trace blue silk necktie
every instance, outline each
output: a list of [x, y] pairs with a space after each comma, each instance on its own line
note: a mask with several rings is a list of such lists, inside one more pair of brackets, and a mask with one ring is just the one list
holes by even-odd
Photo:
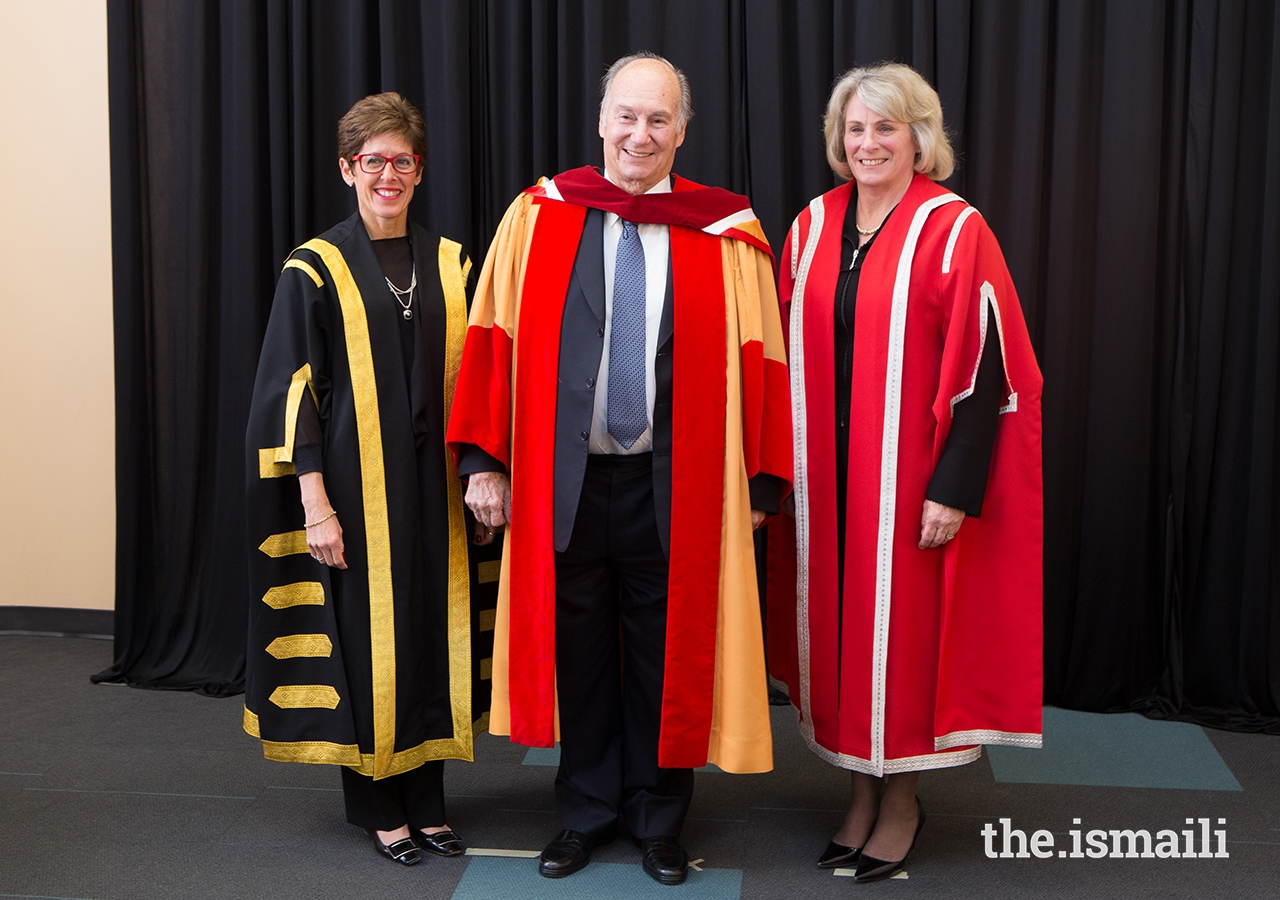
[[608, 375], [607, 414], [607, 430], [624, 448], [629, 449], [648, 427], [646, 384], [646, 281], [644, 251], [635, 224], [622, 220], [623, 233], [617, 245], [612, 301]]

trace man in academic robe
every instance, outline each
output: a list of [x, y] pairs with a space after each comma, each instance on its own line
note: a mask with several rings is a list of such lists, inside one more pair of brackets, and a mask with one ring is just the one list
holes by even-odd
[[791, 442], [783, 342], [768, 246], [746, 198], [671, 175], [691, 111], [687, 79], [665, 59], [645, 52], [616, 61], [605, 76], [599, 122], [606, 167], [571, 170], [524, 192], [509, 206], [479, 277], [447, 438], [469, 483], [465, 500], [489, 528], [507, 526], [495, 637], [491, 730], [532, 746], [562, 745], [555, 793], [562, 829], [540, 856], [540, 874], [560, 878], [586, 866], [595, 847], [614, 838], [620, 817], [643, 852], [643, 869], [659, 883], [678, 884], [686, 878], [688, 858], [678, 839], [693, 791], [693, 769], [710, 760], [729, 772], [764, 772], [773, 765], [751, 533], [790, 490]]

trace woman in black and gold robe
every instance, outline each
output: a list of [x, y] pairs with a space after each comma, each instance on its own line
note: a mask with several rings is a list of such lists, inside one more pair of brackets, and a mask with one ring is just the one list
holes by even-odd
[[408, 203], [422, 174], [426, 135], [421, 114], [399, 94], [386, 93], [361, 99], [339, 122], [340, 172], [356, 190], [359, 212], [291, 253], [279, 280], [257, 373], [247, 435], [251, 602], [245, 724], [270, 759], [341, 765], [348, 821], [369, 830], [379, 852], [407, 866], [419, 860], [419, 849], [456, 856], [464, 847], [446, 824], [442, 786], [443, 759], [471, 759], [473, 718], [472, 574], [478, 566], [467, 550], [491, 551], [492, 535], [467, 518], [454, 465], [442, 439], [467, 322], [469, 260], [458, 243], [429, 233], [408, 221]]

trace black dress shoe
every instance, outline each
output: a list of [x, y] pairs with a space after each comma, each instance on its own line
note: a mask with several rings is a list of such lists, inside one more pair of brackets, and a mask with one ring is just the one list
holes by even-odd
[[594, 835], [565, 828], [543, 850], [539, 859], [539, 874], [548, 878], [557, 878], [570, 875], [585, 867], [590, 860], [590, 856], [598, 841]]
[[857, 864], [861, 855], [861, 848], [850, 847], [831, 841], [817, 862], [817, 867], [832, 869], [846, 867]]
[[415, 834], [415, 841], [422, 850], [444, 857], [452, 857], [460, 855], [464, 852], [465, 847], [458, 836], [451, 829], [428, 834], [420, 830]]
[[376, 831], [369, 828], [369, 833], [373, 839], [375, 847], [380, 854], [402, 865], [408, 866], [417, 864], [420, 860], [419, 848], [411, 838], [404, 838], [396, 841], [389, 845], [383, 844]]
[[659, 883], [665, 885], [678, 885], [686, 880], [688, 869], [688, 854], [675, 837], [658, 836], [642, 839], [642, 867], [649, 876]]
[[912, 850], [925, 821], [925, 815], [922, 804], [917, 796], [918, 822], [912, 841], [902, 859], [897, 861], [888, 861], [882, 860], [862, 854], [855, 871], [855, 883], [861, 883], [872, 882], [887, 879], [901, 871], [907, 858]]

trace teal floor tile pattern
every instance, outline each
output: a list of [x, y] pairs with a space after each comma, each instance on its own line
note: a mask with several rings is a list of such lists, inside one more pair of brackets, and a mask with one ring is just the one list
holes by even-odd
[[546, 879], [538, 874], [536, 865], [532, 860], [473, 856], [451, 900], [490, 900], [502, 897], [517, 897], [521, 900], [662, 900], [672, 900], [674, 889], [681, 900], [738, 900], [741, 894], [742, 871], [734, 869], [718, 869], [690, 870], [688, 880], [676, 889], [659, 884], [645, 875], [639, 864], [627, 864], [593, 862], [584, 869], [563, 879]]
[[[560, 751], [558, 746], [551, 748], [542, 748], [532, 747], [528, 749], [523, 760], [522, 764], [528, 766], [548, 766], [559, 767]], [[710, 763], [695, 770], [699, 772], [723, 772], [718, 766]]]
[[558, 745], [550, 748], [530, 747], [525, 754], [522, 764], [526, 766], [542, 766], [559, 767], [560, 751]]
[[1188, 723], [1154, 720], [1135, 713], [1115, 714], [1086, 713], [1046, 707], [1044, 711], [1044, 748], [1037, 750], [993, 746], [987, 748], [992, 771], [996, 782], [1197, 790], [1242, 791], [1241, 786], [1200, 726]]

